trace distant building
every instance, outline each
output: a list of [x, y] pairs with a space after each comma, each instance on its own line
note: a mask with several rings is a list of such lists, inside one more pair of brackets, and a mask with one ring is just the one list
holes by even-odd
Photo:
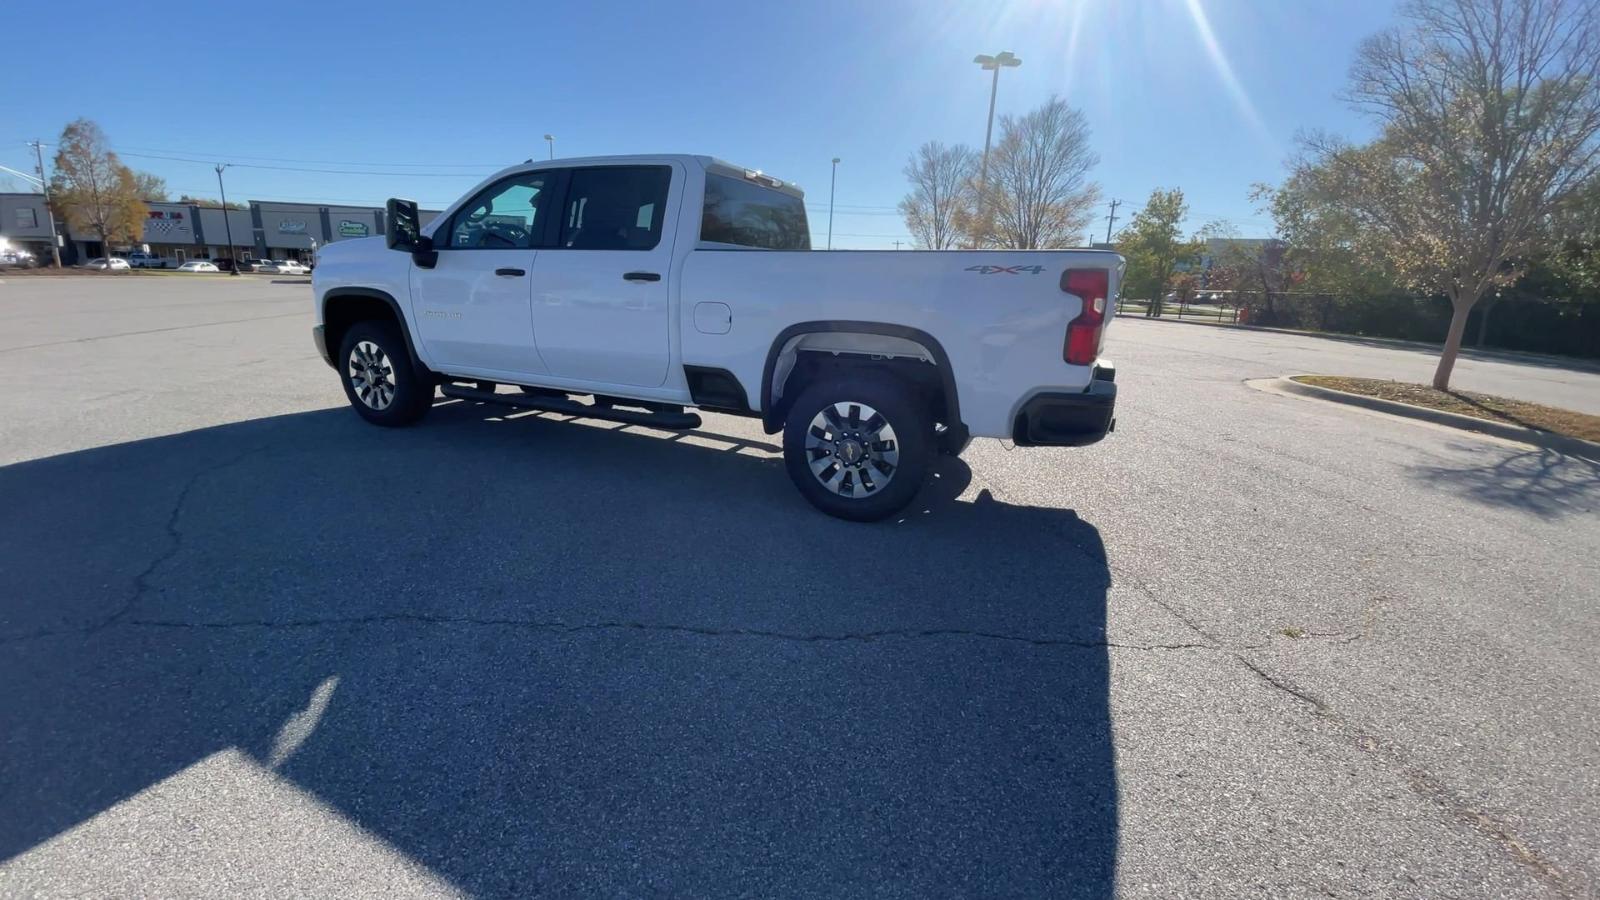
[[[385, 234], [384, 210], [380, 208], [258, 201], [251, 201], [246, 209], [227, 210], [190, 203], [150, 202], [140, 240], [127, 246], [113, 245], [112, 254], [124, 253], [146, 244], [153, 255], [180, 260], [249, 257], [268, 259], [310, 259], [313, 248], [337, 241]], [[49, 257], [50, 234], [43, 195], [35, 193], [0, 194], [0, 240], [33, 251], [41, 260]], [[57, 227], [63, 234], [62, 261], [69, 265], [106, 254], [96, 234], [69, 228], [58, 218]], [[437, 211], [422, 211], [424, 225], [437, 215]]]

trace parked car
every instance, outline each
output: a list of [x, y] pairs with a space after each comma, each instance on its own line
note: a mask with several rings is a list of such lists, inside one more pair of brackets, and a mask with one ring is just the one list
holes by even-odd
[[37, 265], [36, 257], [29, 251], [16, 249], [8, 249], [0, 253], [0, 268], [31, 268]]
[[[659, 155], [531, 162], [501, 171], [422, 228], [416, 202], [389, 200], [386, 238], [355, 239], [322, 246], [313, 280], [314, 344], [338, 375], [354, 412], [377, 426], [409, 425], [429, 411], [437, 388], [450, 397], [682, 431], [702, 425], [690, 406], [759, 418], [767, 434], [781, 432], [786, 471], [802, 495], [823, 512], [846, 519], [877, 521], [911, 503], [939, 453], [958, 454], [974, 435], [1009, 440], [1020, 446], [1080, 446], [1098, 442], [1114, 429], [1115, 369], [1101, 354], [1110, 303], [1120, 290], [1125, 261], [1114, 252], [1096, 250], [811, 252], [803, 192], [770, 176], [703, 156]], [[494, 390], [498, 383], [524, 388], [519, 394]]]
[[304, 265], [300, 261], [299, 260], [285, 260], [277, 261], [271, 271], [281, 274], [290, 274], [303, 275], [308, 273], [311, 270]]
[[238, 271], [242, 273], [256, 272], [260, 261], [249, 258], [237, 260], [227, 257], [220, 257], [213, 260], [221, 271]]
[[95, 258], [85, 264], [83, 268], [95, 270], [124, 270], [132, 268], [127, 260], [119, 257]]
[[196, 272], [215, 273], [220, 272], [219, 267], [210, 261], [198, 260], [185, 262], [177, 268], [179, 272]]
[[172, 268], [178, 266], [178, 261], [174, 259], [169, 259], [138, 251], [134, 251], [128, 255], [127, 260], [132, 268]]

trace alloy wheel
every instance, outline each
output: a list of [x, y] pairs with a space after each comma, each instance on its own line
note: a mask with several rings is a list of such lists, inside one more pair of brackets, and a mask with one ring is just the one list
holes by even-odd
[[830, 491], [844, 497], [861, 498], [879, 493], [892, 479], [899, 463], [899, 446], [894, 429], [885, 416], [867, 404], [851, 401], [842, 401], [823, 407], [809, 424], [805, 442], [808, 465], [813, 475]]
[[354, 391], [363, 404], [374, 410], [380, 411], [388, 408], [393, 401], [396, 390], [393, 367], [381, 347], [370, 341], [359, 341], [352, 349], [349, 361], [349, 377]]

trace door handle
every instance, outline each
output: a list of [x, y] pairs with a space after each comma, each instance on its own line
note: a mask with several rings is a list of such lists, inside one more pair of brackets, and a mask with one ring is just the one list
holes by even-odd
[[661, 279], [661, 274], [652, 272], [628, 272], [623, 275], [624, 280], [639, 282], [659, 282]]
[[520, 277], [525, 275], [526, 271], [521, 268], [497, 268], [494, 273], [498, 276], [503, 276]]

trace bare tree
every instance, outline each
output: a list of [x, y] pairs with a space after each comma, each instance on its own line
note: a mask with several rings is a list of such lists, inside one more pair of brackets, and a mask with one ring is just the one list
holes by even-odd
[[1001, 118], [1001, 136], [988, 162], [988, 183], [982, 186], [977, 217], [971, 227], [975, 244], [1018, 249], [1054, 248], [1073, 245], [1084, 232], [1099, 198], [1099, 189], [1087, 176], [1100, 159], [1089, 147], [1090, 130], [1083, 114], [1054, 97], [1020, 119], [1008, 115]]
[[109, 258], [113, 242], [131, 242], [139, 239], [148, 209], [140, 198], [138, 181], [134, 173], [107, 148], [104, 134], [94, 122], [79, 118], [66, 126], [62, 133], [54, 163], [55, 174], [52, 180], [52, 199], [63, 210], [72, 227], [97, 233], [102, 243], [102, 254]]
[[911, 185], [911, 190], [900, 202], [899, 207], [909, 231], [919, 246], [928, 249], [941, 250], [954, 247], [963, 235], [960, 226], [965, 215], [969, 215], [975, 197], [973, 179], [978, 163], [978, 154], [964, 145], [945, 145], [935, 140], [924, 144], [909, 158], [903, 171]]
[[1414, 287], [1447, 294], [1454, 312], [1432, 385], [1447, 391], [1470, 310], [1490, 289], [1514, 280], [1569, 197], [1600, 172], [1600, 0], [1411, 0], [1402, 8], [1406, 26], [1366, 40], [1353, 69], [1350, 99], [1382, 123], [1380, 138], [1362, 147], [1318, 137], [1308, 142], [1310, 153], [1294, 174], [1321, 204], [1358, 226], [1363, 248]]

